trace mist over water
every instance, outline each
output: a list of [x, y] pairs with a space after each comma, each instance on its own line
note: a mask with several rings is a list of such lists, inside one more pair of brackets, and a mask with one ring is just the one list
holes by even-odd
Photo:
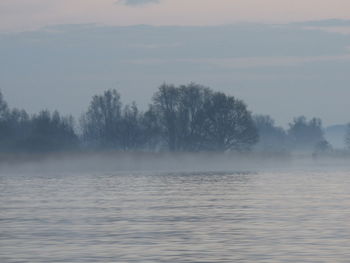
[[[86, 263], [90, 262], [143, 263], [276, 263], [280, 262], [335, 263], [350, 262], [350, 136], [349, 109], [350, 25], [347, 0], [323, 1], [300, 1], [300, 5], [283, 5], [283, 0], [252, 1], [204, 0], [177, 1], [159, 0], [70, 1], [66, 0], [0, 0], [0, 263]], [[234, 12], [243, 13], [242, 20], [234, 24], [226, 24], [238, 19]]]
[[193, 153], [172, 153], [168, 152], [160, 153], [104, 151], [102, 152], [85, 152], [67, 153], [7, 155], [3, 156], [0, 163], [0, 173], [19, 174], [28, 174], [55, 173], [59, 174], [74, 173], [84, 173], [88, 174], [93, 173], [118, 173], [122, 172], [131, 173], [187, 173], [191, 174], [196, 173], [218, 173], [222, 172], [227, 173], [256, 173], [276, 171], [280, 172], [303, 171], [346, 171], [350, 169], [349, 158], [347, 155], [331, 156], [325, 155], [315, 156], [305, 153], [296, 154], [280, 153], [281, 154], [274, 153], [270, 154], [266, 153], [217, 153], [213, 152]]
[[39, 159], [3, 164], [0, 174], [0, 262], [225, 262], [348, 262], [349, 255], [350, 226], [348, 219], [350, 215], [350, 171], [347, 160], [313, 159], [290, 157], [270, 158], [210, 154], [182, 155], [143, 155], [96, 154], [83, 156], [57, 156], [46, 159]]

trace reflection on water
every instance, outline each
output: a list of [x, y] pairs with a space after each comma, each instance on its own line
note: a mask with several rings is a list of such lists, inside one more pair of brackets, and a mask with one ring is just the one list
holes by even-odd
[[217, 173], [158, 173], [50, 174], [0, 174], [0, 262], [204, 262], [350, 262], [350, 173], [345, 172], [243, 173], [222, 172]]

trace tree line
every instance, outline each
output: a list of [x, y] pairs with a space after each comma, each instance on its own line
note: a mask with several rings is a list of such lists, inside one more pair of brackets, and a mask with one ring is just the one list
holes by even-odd
[[[331, 146], [325, 139], [321, 120], [316, 118], [308, 120], [304, 117], [295, 118], [289, 125], [289, 130], [278, 127], [270, 116], [258, 115], [253, 115], [242, 100], [197, 84], [192, 84], [176, 86], [167, 84], [161, 85], [155, 93], [149, 106], [145, 111], [141, 111], [135, 103], [123, 105], [119, 93], [115, 90], [108, 90], [101, 94], [93, 97], [86, 111], [77, 122], [72, 116], [63, 116], [57, 111], [52, 112], [45, 110], [30, 116], [26, 111], [17, 109], [10, 109], [0, 91], [0, 152], [45, 152], [83, 150], [153, 151], [196, 152], [205, 151], [224, 152], [231, 151], [244, 152], [252, 150], [266, 152], [312, 151], [322, 152], [330, 150]], [[350, 127], [349, 134], [346, 140], [350, 142]]]

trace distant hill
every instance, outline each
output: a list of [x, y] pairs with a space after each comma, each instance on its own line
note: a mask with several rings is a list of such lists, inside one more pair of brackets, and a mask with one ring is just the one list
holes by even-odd
[[347, 125], [345, 124], [343, 125], [336, 125], [330, 126], [325, 129], [325, 136], [327, 140], [331, 143], [334, 148], [341, 148], [341, 149], [345, 147], [345, 141], [344, 143], [345, 138], [346, 130]]

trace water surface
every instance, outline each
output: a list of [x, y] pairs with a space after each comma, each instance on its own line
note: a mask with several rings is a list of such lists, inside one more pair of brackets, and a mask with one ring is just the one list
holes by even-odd
[[110, 172], [78, 173], [58, 172], [14, 173], [0, 172], [0, 263], [13, 262], [350, 262], [350, 171], [321, 170], [241, 173], [233, 172]]

